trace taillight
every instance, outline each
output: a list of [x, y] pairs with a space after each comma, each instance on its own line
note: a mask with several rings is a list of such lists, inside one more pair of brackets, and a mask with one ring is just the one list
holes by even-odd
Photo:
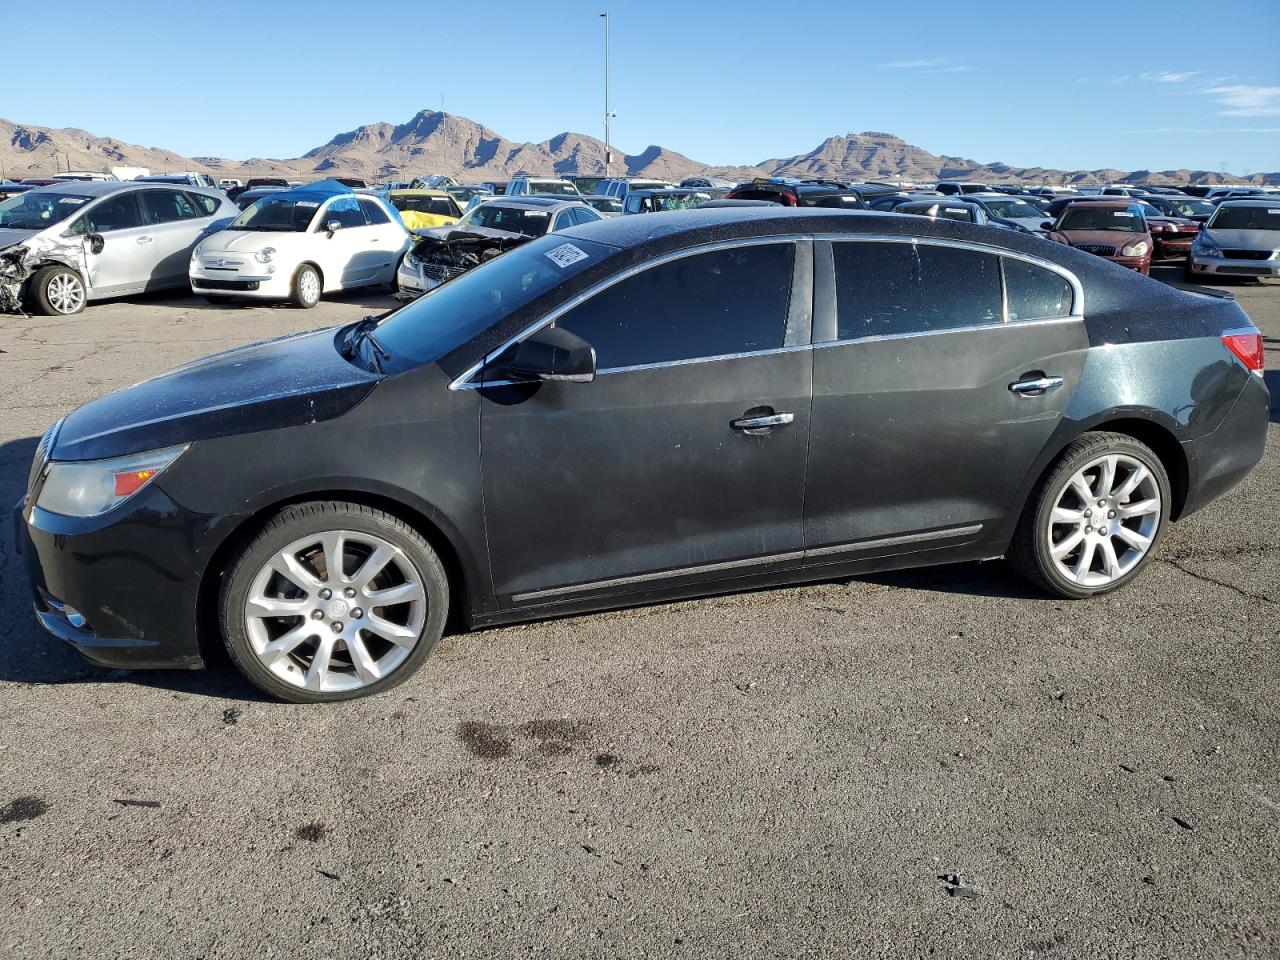
[[1260, 375], [1264, 368], [1264, 346], [1262, 334], [1256, 330], [1225, 333], [1221, 338], [1226, 347], [1251, 371]]

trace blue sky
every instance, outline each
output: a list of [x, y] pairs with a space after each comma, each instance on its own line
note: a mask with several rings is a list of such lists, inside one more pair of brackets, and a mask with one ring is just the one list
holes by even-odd
[[[912, 3], [867, 9], [837, 2], [737, 3], [708, 8], [670, 0], [433, 3], [243, 2], [105, 3], [62, 0], [53, 24], [40, 6], [21, 3], [3, 17], [10, 38], [26, 27], [46, 39], [21, 49], [24, 80], [10, 86], [0, 105], [4, 119], [43, 126], [84, 128], [96, 134], [193, 155], [293, 157], [365, 122], [403, 122], [420, 109], [441, 107], [481, 122], [512, 140], [542, 140], [566, 130], [602, 136], [602, 9], [611, 10], [614, 145], [634, 154], [653, 142], [711, 164], [748, 163], [809, 151], [827, 136], [870, 130], [890, 132], [932, 152], [1020, 166], [1219, 169], [1224, 162], [1232, 173], [1280, 170], [1280, 0], [1146, 3]], [[38, 72], [40, 49], [53, 54], [49, 71]]]

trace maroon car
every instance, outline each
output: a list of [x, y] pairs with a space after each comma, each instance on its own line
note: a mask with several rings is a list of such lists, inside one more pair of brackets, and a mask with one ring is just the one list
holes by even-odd
[[[1186, 259], [1191, 246], [1199, 232], [1200, 225], [1193, 219], [1164, 212], [1161, 208], [1143, 198], [1133, 198], [1132, 202], [1140, 206], [1152, 237], [1153, 247], [1151, 261]], [[1070, 204], [1098, 203], [1115, 202], [1121, 198], [1111, 197], [1072, 197], [1054, 201], [1048, 208], [1049, 214], [1056, 217]]]
[[1149, 274], [1154, 243], [1141, 206], [1128, 198], [1118, 200], [1067, 204], [1052, 224], [1046, 224], [1050, 239], [1105, 258], [1124, 267], [1135, 270], [1145, 275]]

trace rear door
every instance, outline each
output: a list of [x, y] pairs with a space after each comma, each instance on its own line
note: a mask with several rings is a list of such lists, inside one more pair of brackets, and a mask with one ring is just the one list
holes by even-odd
[[810, 309], [811, 245], [805, 241], [771, 241], [686, 252], [634, 271], [553, 319], [556, 325], [580, 335], [596, 349], [598, 373], [593, 383], [490, 384], [480, 389], [484, 497], [492, 572], [498, 597], [504, 605], [531, 605], [605, 595], [641, 593], [698, 578], [739, 576], [799, 561], [803, 548], [802, 519], [811, 386]]
[[812, 436], [805, 523], [807, 547], [818, 556], [909, 551], [975, 540], [1006, 514], [1025, 473], [1059, 423], [1079, 379], [1088, 345], [1077, 288], [1063, 275], [1040, 264], [982, 249], [907, 240], [821, 242], [815, 251], [821, 308], [815, 318], [815, 349]]
[[179, 190], [158, 188], [139, 191], [143, 221], [151, 241], [144, 245], [144, 252], [149, 258], [148, 287], [167, 286], [186, 281], [189, 270], [190, 253], [208, 222], [208, 214], [198, 207], [189, 195]]

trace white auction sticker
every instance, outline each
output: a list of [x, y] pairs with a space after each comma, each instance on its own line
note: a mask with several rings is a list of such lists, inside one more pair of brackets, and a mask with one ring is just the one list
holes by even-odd
[[558, 267], [565, 268], [581, 260], [588, 258], [588, 253], [570, 243], [565, 243], [547, 252], [545, 256], [554, 262]]

